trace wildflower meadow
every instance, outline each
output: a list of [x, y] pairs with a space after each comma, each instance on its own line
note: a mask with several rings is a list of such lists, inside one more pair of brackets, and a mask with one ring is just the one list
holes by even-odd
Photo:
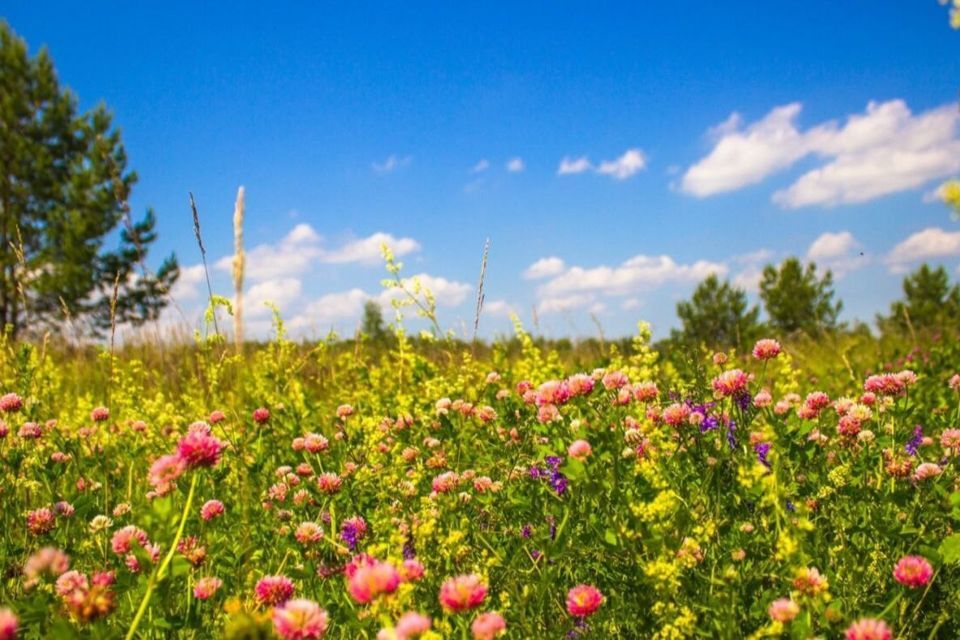
[[957, 102], [960, 0], [899, 1], [506, 3], [91, 3], [50, 0], [3, 3], [0, 34], [0, 640], [958, 640], [960, 633], [960, 113]]
[[646, 325], [623, 350], [609, 344], [594, 366], [582, 368], [537, 344], [518, 324], [515, 337], [483, 348], [445, 338], [408, 337], [398, 324], [391, 340], [381, 345], [332, 338], [307, 346], [288, 341], [278, 314], [272, 341], [237, 353], [213, 328], [172, 352], [137, 345], [71, 354], [50, 344], [2, 343], [1, 458], [3, 517], [1, 638], [192, 638], [531, 638], [844, 637], [850, 640], [954, 637], [960, 630], [953, 613], [960, 602], [960, 480], [960, 379], [956, 341], [934, 342], [898, 361], [865, 368], [866, 354], [839, 353], [843, 371], [823, 378], [798, 366], [795, 352], [772, 338], [760, 339], [749, 353], [699, 351], [679, 366], [654, 351]]

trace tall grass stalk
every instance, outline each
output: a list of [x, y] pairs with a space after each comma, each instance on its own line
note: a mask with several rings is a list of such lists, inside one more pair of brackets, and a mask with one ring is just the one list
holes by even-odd
[[204, 270], [204, 274], [208, 290], [208, 294], [210, 305], [213, 310], [212, 317], [215, 332], [219, 337], [220, 333], [216, 317], [216, 307], [214, 303], [214, 296], [208, 270], [206, 258], [206, 252], [202, 237], [199, 215], [193, 194], [190, 192], [189, 197], [193, 220], [195, 237], [199, 247]]
[[234, 324], [234, 333], [235, 345], [237, 353], [241, 352], [243, 341], [243, 326], [242, 322], [243, 306], [243, 292], [245, 260], [243, 233], [243, 228], [245, 205], [245, 188], [241, 185], [238, 190], [235, 205], [233, 221], [234, 227], [234, 255], [232, 264], [235, 293]]

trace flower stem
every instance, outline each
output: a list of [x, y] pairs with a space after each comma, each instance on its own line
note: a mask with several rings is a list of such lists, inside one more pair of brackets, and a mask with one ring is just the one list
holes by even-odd
[[181, 517], [178, 529], [168, 552], [160, 566], [152, 573], [147, 585], [147, 589], [124, 640], [132, 640], [135, 636], [136, 631], [148, 607], [151, 596], [157, 584], [165, 575], [167, 569], [171, 562], [176, 551], [177, 545], [183, 534], [186, 522], [194, 497], [199, 476], [199, 472], [195, 471], [192, 475], [191, 483], [187, 499]]

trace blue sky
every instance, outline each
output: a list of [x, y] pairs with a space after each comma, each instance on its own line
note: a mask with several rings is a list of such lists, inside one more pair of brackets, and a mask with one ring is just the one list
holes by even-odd
[[933, 0], [875, 2], [581, 3], [352, 3], [350, 7], [303, 3], [164, 3], [162, 9], [137, 3], [8, 3], [2, 14], [32, 48], [49, 47], [62, 82], [76, 91], [84, 108], [105, 100], [121, 127], [131, 166], [141, 176], [131, 203], [137, 213], [152, 205], [160, 220], [156, 256], [175, 250], [185, 271], [175, 296], [189, 322], [204, 302], [186, 194], [192, 190], [200, 207], [215, 289], [230, 295], [229, 272], [215, 265], [232, 254], [232, 207], [240, 184], [247, 191], [248, 315], [252, 332], [265, 332], [264, 299], [276, 300], [296, 331], [309, 335], [352, 330], [364, 299], [381, 296], [376, 244], [387, 237], [403, 255], [407, 275], [421, 274], [437, 290], [443, 324], [458, 331], [471, 322], [483, 240], [491, 238], [483, 332], [507, 332], [507, 310], [515, 310], [529, 326], [534, 305], [546, 335], [586, 335], [596, 331], [588, 314], [595, 312], [608, 335], [628, 334], [638, 319], [648, 319], [661, 336], [675, 323], [675, 303], [714, 270], [753, 290], [758, 268], [789, 255], [810, 256], [835, 269], [847, 319], [871, 319], [898, 295], [903, 272], [923, 260], [946, 265], [956, 278], [960, 252], [960, 230], [934, 195], [943, 180], [960, 174], [960, 118], [956, 103], [960, 69], [960, 33], [949, 29], [946, 9]]

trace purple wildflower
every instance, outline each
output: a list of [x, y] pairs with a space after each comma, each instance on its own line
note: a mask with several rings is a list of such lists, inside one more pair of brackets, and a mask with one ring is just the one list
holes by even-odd
[[768, 460], [768, 455], [771, 448], [771, 444], [766, 442], [760, 442], [755, 445], [754, 449], [758, 457], [758, 461], [769, 469], [771, 466]]
[[923, 433], [921, 425], [917, 425], [914, 430], [911, 439], [905, 444], [905, 449], [909, 455], [916, 456], [919, 448], [923, 440]]
[[752, 398], [750, 394], [746, 391], [739, 393], [733, 398], [735, 402], [741, 411], [746, 411], [750, 406], [752, 402]]
[[730, 420], [727, 426], [727, 440], [731, 450], [736, 450], [737, 446], [737, 442], [735, 434], [736, 426], [736, 421]]

